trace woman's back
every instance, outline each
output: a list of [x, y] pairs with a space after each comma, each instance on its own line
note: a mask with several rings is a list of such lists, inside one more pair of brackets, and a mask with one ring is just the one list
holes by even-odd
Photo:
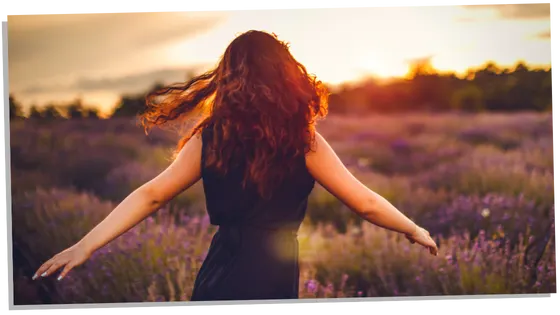
[[307, 170], [305, 158], [303, 155], [298, 159], [293, 174], [288, 176], [279, 184], [270, 197], [266, 199], [260, 196], [254, 184], [248, 183], [247, 187], [243, 188], [242, 184], [245, 168], [240, 164], [229, 166], [229, 171], [225, 176], [205, 166], [205, 153], [207, 149], [206, 145], [212, 137], [213, 128], [205, 128], [202, 132], [202, 150], [201, 171], [208, 213], [212, 224], [217, 225], [247, 224], [267, 228], [285, 228], [297, 230], [305, 215], [308, 195], [314, 187], [315, 181]]
[[212, 137], [213, 128], [206, 128], [202, 130], [201, 174], [206, 200], [208, 214], [212, 224], [219, 226], [218, 231], [214, 236], [206, 258], [197, 276], [191, 300], [235, 300], [268, 299], [293, 299], [298, 297], [299, 272], [297, 231], [306, 213], [308, 195], [314, 187], [315, 181], [306, 168], [305, 155], [296, 160], [295, 171], [276, 186], [269, 198], [262, 197], [254, 184], [249, 183], [245, 188], [242, 184], [244, 171], [243, 164], [231, 163], [226, 174], [222, 174], [204, 166], [208, 142]]

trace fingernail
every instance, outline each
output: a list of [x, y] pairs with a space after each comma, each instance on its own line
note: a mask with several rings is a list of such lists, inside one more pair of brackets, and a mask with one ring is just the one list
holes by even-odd
[[32, 278], [32, 280], [34, 280], [38, 277], [37, 276], [35, 273]]
[[59, 276], [57, 279], [59, 282], [62, 278], [62, 276]]
[[44, 272], [41, 276], [41, 277], [45, 277], [47, 274], [47, 272]]

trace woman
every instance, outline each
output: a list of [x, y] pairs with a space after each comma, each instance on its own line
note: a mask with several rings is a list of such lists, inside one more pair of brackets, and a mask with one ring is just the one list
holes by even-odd
[[437, 256], [437, 246], [426, 231], [415, 224], [383, 198], [359, 182], [345, 167], [326, 141], [315, 129], [315, 121], [327, 114], [327, 89], [290, 55], [287, 45], [268, 33], [250, 30], [232, 41], [216, 68], [183, 84], [173, 85], [151, 93], [147, 97], [148, 110], [140, 116], [146, 130], [201, 114], [193, 128], [179, 143], [174, 161], [165, 171], [133, 192], [79, 242], [51, 258], [38, 269], [34, 277], [51, 275], [61, 268], [59, 281], [74, 267], [84, 263], [94, 252], [131, 228], [202, 178], [208, 213], [212, 224], [219, 226], [213, 238], [206, 258], [197, 276], [191, 300], [222, 300], [289, 299], [298, 298], [299, 273], [297, 231], [305, 215], [308, 197], [316, 181], [364, 219], [378, 226], [404, 234], [411, 243], [418, 243]]

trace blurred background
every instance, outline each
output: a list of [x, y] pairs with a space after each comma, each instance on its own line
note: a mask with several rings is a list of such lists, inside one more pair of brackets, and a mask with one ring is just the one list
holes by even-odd
[[167, 167], [180, 134], [156, 129], [146, 136], [134, 117], [145, 108], [144, 94], [162, 85], [187, 80], [214, 65], [234, 36], [250, 29], [269, 30], [290, 43], [292, 54], [331, 89], [329, 117], [317, 126], [355, 176], [433, 234], [441, 251], [435, 259], [402, 237], [364, 222], [317, 184], [311, 195], [307, 216], [299, 233], [301, 273], [300, 297], [307, 298], [540, 293], [556, 293], [553, 178], [550, 13], [548, 4], [210, 12], [8, 16], [10, 130], [14, 304], [92, 303], [189, 300], [196, 274], [216, 228], [208, 224], [201, 181], [146, 220], [99, 251], [59, 283], [53, 277], [35, 282], [29, 278], [42, 262], [76, 242], [105, 217], [123, 198]]

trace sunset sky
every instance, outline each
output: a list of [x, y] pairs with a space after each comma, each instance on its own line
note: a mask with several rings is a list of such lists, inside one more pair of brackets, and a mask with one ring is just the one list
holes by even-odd
[[493, 60], [502, 65], [511, 65], [521, 59], [532, 65], [550, 65], [551, 53], [550, 30], [550, 13], [548, 4], [507, 5], [328, 9], [162, 13], [8, 16], [9, 90], [26, 106], [33, 103], [40, 105], [50, 101], [67, 101], [79, 96], [88, 104], [98, 104], [106, 113], [113, 107], [122, 93], [142, 92], [156, 81], [174, 82], [185, 79], [186, 70], [192, 67], [203, 69], [216, 63], [228, 44], [237, 34], [252, 29], [263, 30], [276, 33], [280, 39], [289, 41], [293, 55], [323, 81], [335, 84], [374, 74], [380, 76], [401, 76], [407, 72], [407, 60], [432, 56], [433, 65], [438, 69], [462, 72], [467, 68]]

